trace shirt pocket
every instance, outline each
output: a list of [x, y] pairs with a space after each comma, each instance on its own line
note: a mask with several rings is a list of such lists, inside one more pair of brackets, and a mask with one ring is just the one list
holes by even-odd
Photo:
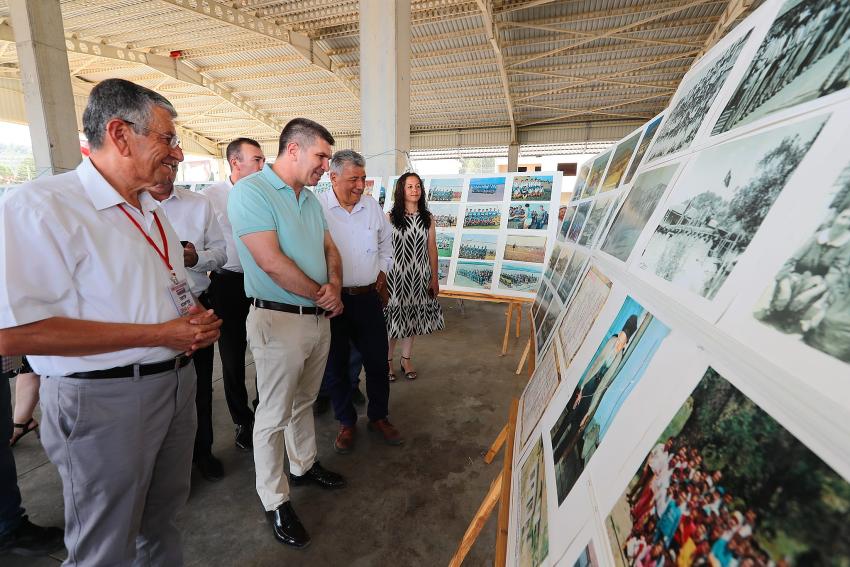
[[378, 233], [377, 229], [366, 228], [361, 235], [360, 247], [362, 252], [367, 255], [377, 255], [379, 250], [378, 247]]

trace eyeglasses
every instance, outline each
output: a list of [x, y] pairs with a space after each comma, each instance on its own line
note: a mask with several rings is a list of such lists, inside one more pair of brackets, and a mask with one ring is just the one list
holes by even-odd
[[169, 146], [171, 149], [175, 149], [181, 144], [181, 140], [177, 134], [169, 134], [144, 126], [128, 120], [122, 119], [121, 120], [130, 125], [152, 133], [158, 134]]

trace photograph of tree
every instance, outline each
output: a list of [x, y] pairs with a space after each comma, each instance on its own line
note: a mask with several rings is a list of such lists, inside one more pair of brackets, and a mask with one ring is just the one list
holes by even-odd
[[591, 247], [595, 244], [597, 234], [602, 228], [608, 216], [609, 212], [620, 196], [620, 191], [613, 193], [602, 193], [598, 194], [594, 201], [592, 209], [588, 217], [583, 230], [577, 243], [584, 246]]
[[663, 115], [656, 118], [647, 124], [640, 142], [627, 174], [623, 182], [626, 186], [632, 179], [654, 137], [663, 118]]
[[459, 209], [460, 205], [456, 204], [436, 203], [432, 203], [428, 205], [429, 212], [431, 212], [435, 222], [436, 227], [441, 228], [455, 228], [457, 224]]
[[454, 233], [436, 232], [436, 241], [439, 257], [451, 257], [455, 238]]
[[739, 54], [752, 30], [742, 37], [705, 66], [702, 70], [679, 87], [675, 101], [653, 143], [647, 161], [649, 162], [660, 157], [682, 150], [689, 147], [737, 59]]
[[626, 297], [622, 307], [614, 319], [558, 419], [551, 430], [551, 435], [558, 503], [562, 504], [604, 437], [623, 403], [643, 375], [654, 354], [669, 333], [669, 328], [655, 318], [631, 297]]
[[481, 289], [490, 289], [493, 275], [493, 262], [479, 261], [468, 261], [460, 260], [457, 264], [454, 283], [457, 286]]
[[519, 534], [517, 539], [519, 555], [517, 564], [522, 567], [538, 567], [549, 554], [548, 543], [548, 527], [547, 500], [542, 440], [539, 439], [520, 468], [519, 487]]
[[617, 566], [695, 565], [769, 567], [844, 567], [850, 563], [850, 485], [808, 448], [713, 369], [709, 368], [696, 388], [675, 415], [605, 521]]
[[511, 201], [550, 201], [552, 193], [553, 179], [552, 175], [526, 175], [522, 176], [518, 175], [513, 178], [511, 188]]
[[542, 263], [545, 256], [547, 237], [542, 236], [508, 235], [506, 240], [504, 252], [504, 259], [509, 260], [527, 262]]
[[642, 133], [638, 132], [636, 134], [620, 143], [615, 150], [611, 162], [604, 180], [599, 191], [601, 193], [612, 190], [618, 187], [628, 164], [634, 152]]
[[451, 260], [446, 258], [438, 258], [438, 280], [441, 285], [447, 285], [450, 266]]
[[715, 135], [754, 121], [771, 113], [824, 96], [845, 88], [850, 84], [850, 0], [788, 0], [784, 4], [749, 66], [742, 81], [724, 109], [712, 131]]
[[578, 205], [578, 206], [567, 233], [567, 241], [576, 242], [583, 227], [592, 203], [591, 201], [586, 201]]
[[571, 202], [580, 199], [584, 187], [590, 170], [590, 160], [588, 162], [582, 165], [579, 170], [570, 200]]
[[567, 236], [568, 230], [574, 217], [577, 207], [576, 205], [569, 205], [559, 229], [557, 237], [558, 240], [563, 242]]
[[452, 201], [456, 202], [460, 201], [463, 187], [463, 178], [435, 178], [430, 180], [427, 198], [428, 201]]
[[783, 333], [793, 336], [809, 346], [846, 363], [850, 363], [850, 166], [846, 166], [836, 181], [831, 201], [820, 225], [785, 263], [759, 301], [754, 313], [756, 319]]
[[616, 215], [609, 231], [602, 245], [601, 250], [625, 262], [631, 253], [641, 232], [642, 232], [658, 204], [677, 169], [678, 163], [643, 172], [637, 179], [626, 197], [622, 206]]
[[496, 256], [497, 242], [498, 235], [492, 234], [484, 234], [473, 232], [462, 234], [458, 255], [458, 258], [484, 260], [495, 260]]
[[471, 178], [467, 200], [469, 202], [502, 201], [504, 197], [505, 183], [505, 176], [491, 177]]
[[746, 249], [781, 191], [819, 134], [828, 117], [821, 115], [704, 150], [690, 165], [677, 183], [668, 201], [670, 205], [642, 254], [639, 267], [707, 299], [713, 299], [733, 269], [739, 257]]
[[573, 254], [563, 273], [557, 289], [558, 296], [565, 305], [569, 299], [574, 287], [583, 273], [583, 270], [587, 262], [589, 256], [583, 251], [576, 249]]
[[594, 196], [598, 189], [602, 176], [605, 170], [612, 152], [610, 149], [594, 159], [587, 181], [580, 198], [586, 198]]
[[540, 266], [534, 266], [505, 262], [502, 265], [499, 277], [499, 287], [515, 291], [530, 292], [535, 292], [539, 285], [542, 275], [542, 270]]

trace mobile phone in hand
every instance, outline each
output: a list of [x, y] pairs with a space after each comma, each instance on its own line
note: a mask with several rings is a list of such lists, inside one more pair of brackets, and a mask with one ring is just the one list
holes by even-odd
[[189, 242], [190, 241], [185, 240], [181, 240], [180, 242], [182, 247], [184, 247], [185, 248]]

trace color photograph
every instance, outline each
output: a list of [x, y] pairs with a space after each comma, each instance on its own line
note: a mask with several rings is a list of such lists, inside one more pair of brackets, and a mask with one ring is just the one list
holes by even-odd
[[601, 193], [612, 190], [618, 187], [628, 164], [634, 152], [642, 133], [637, 131], [634, 135], [620, 143], [616, 148], [606, 175], [599, 192]]
[[643, 172], [637, 179], [629, 191], [622, 206], [616, 215], [609, 231], [602, 245], [601, 250], [625, 262], [631, 253], [639, 237], [659, 203], [679, 165], [672, 164], [649, 171]]
[[559, 257], [556, 262], [554, 268], [554, 274], [551, 280], [552, 285], [554, 289], [557, 289], [563, 277], [570, 260], [572, 258], [575, 248], [564, 246]]
[[436, 241], [439, 257], [451, 257], [455, 238], [454, 233], [436, 232]]
[[581, 198], [586, 198], [594, 196], [598, 189], [602, 176], [605, 171], [606, 167], [611, 156], [612, 150], [609, 150], [597, 157], [593, 162], [586, 184], [582, 193]]
[[542, 268], [539, 266], [531, 266], [506, 262], [502, 264], [499, 279], [499, 287], [502, 288], [520, 292], [535, 292], [539, 285], [542, 275]]
[[447, 258], [438, 258], [438, 280], [440, 285], [448, 285], [448, 275], [449, 273], [451, 260]]
[[558, 504], [562, 504], [595, 452], [623, 403], [642, 377], [654, 354], [669, 333], [669, 328], [655, 318], [634, 299], [628, 296], [580, 379], [576, 388], [551, 431]]
[[788, 0], [782, 7], [746, 72], [742, 81], [724, 109], [712, 131], [715, 135], [746, 124], [783, 109], [822, 97], [847, 87], [850, 82], [850, 0]]
[[553, 247], [552, 252], [544, 272], [544, 278], [551, 281], [555, 275], [555, 267], [557, 264], [558, 257], [561, 253], [561, 251], [566, 247], [561, 243], [556, 241]]
[[464, 180], [461, 178], [432, 178], [429, 182], [427, 201], [448, 202], [459, 202], [461, 198]]
[[588, 177], [592, 163], [590, 160], [579, 168], [579, 171], [575, 182], [570, 200], [570, 202], [580, 199]]
[[690, 165], [671, 193], [668, 208], [641, 256], [639, 266], [674, 284], [709, 300], [713, 299], [735, 266], [739, 256], [745, 251], [774, 202], [820, 132], [827, 119], [824, 114], [705, 150]]
[[598, 564], [595, 552], [592, 544], [588, 544], [573, 564], [573, 567], [597, 567]]
[[509, 260], [527, 262], [540, 263], [544, 262], [546, 247], [547, 236], [542, 236], [507, 235], [504, 253], [504, 259]]
[[677, 89], [677, 97], [651, 148], [647, 162], [683, 150], [690, 146], [704, 119], [726, 80], [752, 30], [750, 31], [703, 67], [701, 71], [690, 78]]
[[495, 260], [498, 236], [493, 234], [463, 233], [461, 239], [458, 256], [460, 258], [478, 260]]
[[663, 118], [663, 114], [651, 121], [646, 127], [642, 138], [638, 146], [635, 154], [623, 183], [625, 185], [631, 182], [633, 177], [653, 139]]
[[572, 221], [575, 215], [577, 207], [576, 205], [569, 205], [562, 222], [560, 225], [557, 237], [558, 240], [563, 242], [566, 238]]
[[455, 228], [457, 224], [460, 204], [429, 203], [428, 207], [429, 211], [430, 211], [435, 222], [435, 226], [439, 228]]
[[475, 261], [469, 261], [461, 260], [457, 262], [454, 283], [457, 286], [481, 289], [491, 289], [491, 285], [494, 269], [493, 262]]
[[846, 520], [850, 504], [850, 485], [792, 434], [710, 367], [655, 444], [605, 521], [616, 566], [683, 565], [774, 567], [843, 567], [850, 564], [850, 523]]
[[591, 247], [595, 245], [598, 234], [602, 229], [608, 217], [610, 211], [621, 196], [621, 192], [611, 192], [607, 193], [600, 193], [594, 200], [593, 206], [585, 224], [584, 228], [577, 243], [584, 246]]
[[607, 300], [611, 290], [611, 281], [595, 268], [591, 267], [587, 273], [567, 309], [566, 314], [562, 320], [558, 330], [561, 347], [563, 371], [569, 368], [575, 355], [583, 343], [589, 331]]
[[564, 270], [563, 275], [559, 282], [557, 290], [558, 296], [564, 304], [567, 304], [573, 289], [579, 280], [589, 257], [586, 253], [578, 249], [576, 249], [571, 257], [569, 262]]
[[552, 196], [553, 178], [551, 175], [518, 175], [513, 177], [511, 188], [511, 201], [550, 201]]
[[575, 243], [577, 241], [585, 222], [592, 203], [590, 200], [582, 203], [578, 206], [567, 233], [567, 240]]
[[466, 207], [464, 218], [463, 228], [488, 229], [496, 229], [500, 228], [501, 220], [501, 206], [484, 206], [480, 205], [474, 206], [470, 205]]
[[538, 567], [549, 554], [548, 539], [548, 526], [547, 499], [543, 453], [542, 438], [538, 440], [520, 467], [518, 504], [519, 508], [519, 533], [517, 541], [517, 545], [519, 552], [518, 563], [519, 567]]
[[504, 197], [506, 179], [503, 175], [499, 177], [478, 177], [470, 179], [469, 191], [467, 199], [468, 202], [477, 202], [502, 201]]
[[850, 363], [850, 165], [841, 172], [835, 184], [832, 199], [820, 225], [783, 265], [755, 308], [754, 316], [760, 322], [797, 339], [806, 345], [845, 363]]
[[510, 203], [507, 228], [514, 229], [544, 230], [548, 227], [549, 215], [549, 207], [548, 203], [544, 204], [518, 203]]
[[554, 290], [544, 283], [539, 288], [532, 306], [532, 313], [535, 324], [535, 328], [539, 328], [541, 322], [554, 296]]

